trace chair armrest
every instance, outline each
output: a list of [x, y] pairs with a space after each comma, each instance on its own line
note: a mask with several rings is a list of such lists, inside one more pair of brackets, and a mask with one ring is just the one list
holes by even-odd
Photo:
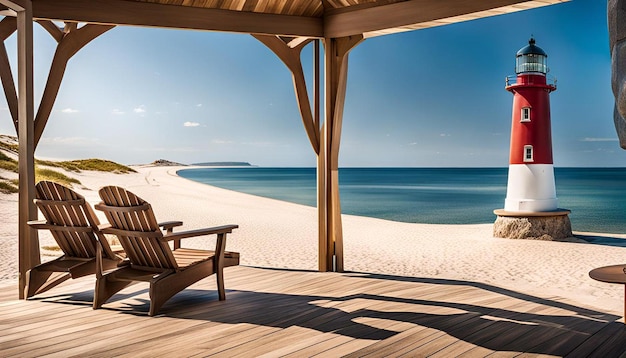
[[90, 226], [62, 226], [46, 223], [48, 222], [39, 220], [35, 221], [28, 221], [27, 223], [31, 228], [39, 230], [50, 230], [54, 231], [75, 232], [89, 232], [93, 230]]
[[158, 223], [158, 226], [162, 228], [164, 230], [168, 230], [166, 231], [171, 232], [174, 227], [182, 226], [184, 222], [180, 221], [168, 221], [164, 222]]
[[102, 231], [106, 229], [111, 228], [111, 224], [109, 223], [102, 223], [104, 224], [99, 224], [98, 226], [98, 230]]
[[164, 235], [163, 239], [167, 241], [175, 240], [179, 240], [185, 238], [216, 234], [224, 234], [231, 233], [233, 229], [238, 228], [238, 225], [225, 225], [216, 227], [199, 229], [178, 232], [176, 233], [169, 233]]
[[28, 221], [27, 224], [34, 229], [47, 229], [48, 227], [47, 221], [45, 220], [31, 220], [33, 221]]

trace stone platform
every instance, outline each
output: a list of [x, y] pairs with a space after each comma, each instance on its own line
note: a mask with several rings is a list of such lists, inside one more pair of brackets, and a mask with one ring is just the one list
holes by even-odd
[[553, 211], [535, 212], [517, 212], [507, 211], [503, 209], [498, 209], [493, 211], [497, 216], [494, 226], [493, 233], [494, 237], [516, 239], [543, 240], [558, 241], [563, 240], [572, 236], [571, 224], [568, 216], [571, 211], [566, 209], [558, 209]]

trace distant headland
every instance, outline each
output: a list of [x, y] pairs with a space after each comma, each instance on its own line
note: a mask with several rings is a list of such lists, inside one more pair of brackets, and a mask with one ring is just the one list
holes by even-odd
[[[226, 161], [224, 162], [209, 162], [195, 163], [189, 164], [194, 166], [220, 166], [227, 167], [225, 166], [232, 167], [250, 167], [255, 166], [247, 162], [242, 162]], [[158, 166], [187, 166], [188, 164], [184, 164], [164, 159], [159, 159], [151, 163], [151, 165]]]
[[202, 166], [254, 166], [247, 162], [204, 162], [202, 163], [194, 163], [191, 165]]

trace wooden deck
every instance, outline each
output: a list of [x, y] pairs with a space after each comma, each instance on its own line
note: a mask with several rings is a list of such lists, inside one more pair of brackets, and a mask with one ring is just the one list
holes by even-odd
[[185, 357], [208, 356], [231, 357], [297, 357], [324, 356], [375, 357], [386, 356], [480, 357], [492, 354], [496, 356], [535, 356], [618, 357], [626, 352], [626, 329], [619, 316], [584, 308], [556, 297], [538, 297], [480, 283], [430, 278], [401, 277], [362, 273], [323, 273], [238, 266], [226, 268], [227, 301], [217, 301], [214, 276], [203, 280], [177, 295], [162, 308], [160, 316], [148, 317], [148, 285], [138, 284], [125, 289], [99, 310], [91, 310], [94, 279], [89, 277], [67, 282], [48, 292], [27, 301], [17, 300], [16, 286], [0, 288], [0, 357], [78, 356], [103, 357]]

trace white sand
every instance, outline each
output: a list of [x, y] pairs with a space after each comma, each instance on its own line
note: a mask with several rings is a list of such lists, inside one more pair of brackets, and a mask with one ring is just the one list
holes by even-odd
[[[560, 297], [622, 315], [624, 287], [595, 281], [588, 277], [589, 270], [601, 266], [626, 262], [626, 248], [580, 243], [513, 240], [492, 237], [492, 224], [468, 225], [439, 225], [402, 223], [363, 217], [343, 215], [345, 269], [350, 271], [371, 272], [405, 276], [463, 280], [484, 283], [546, 298]], [[118, 185], [128, 189], [151, 203], [159, 221], [182, 220], [188, 229], [234, 223], [240, 226], [228, 239], [227, 250], [241, 252], [241, 265], [317, 270], [317, 209], [310, 207], [243, 194], [198, 183], [179, 177], [175, 173], [180, 167], [136, 167], [139, 173], [121, 175], [90, 172], [74, 174], [84, 185], [80, 188], [74, 188], [93, 204], [100, 202], [97, 191], [102, 185]], [[0, 244], [0, 285], [15, 284], [17, 276], [17, 195], [0, 194]], [[189, 240], [190, 246], [201, 247], [208, 243], [207, 238]], [[55, 245], [49, 234], [41, 235], [41, 245]]]

